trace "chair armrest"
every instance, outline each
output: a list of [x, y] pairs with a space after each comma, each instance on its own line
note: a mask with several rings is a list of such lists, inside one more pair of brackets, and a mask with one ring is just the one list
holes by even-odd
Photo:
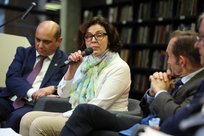
[[33, 109], [35, 111], [42, 111], [57, 112], [63, 112], [67, 111], [71, 109], [71, 104], [69, 103], [69, 99], [67, 98], [61, 98], [45, 97], [40, 97], [38, 101], [36, 103]]
[[142, 116], [142, 114], [140, 106], [140, 101], [135, 99], [129, 98], [128, 101], [128, 111], [126, 112], [122, 112], [125, 113], [132, 115], [138, 116]]
[[[121, 113], [118, 113], [117, 116], [122, 120], [126, 120], [122, 122], [126, 122], [124, 123], [129, 124], [135, 125], [136, 123], [140, 123], [139, 122], [142, 117], [130, 115]], [[120, 134], [115, 131], [110, 130], [106, 129], [104, 130], [95, 130], [91, 132], [90, 136], [103, 136], [110, 135], [108, 136], [112, 135], [115, 136], [115, 135], [119, 136]], [[136, 135], [135, 135], [133, 136], [138, 136]]]
[[140, 106], [139, 107], [140, 101], [138, 100], [129, 98], [128, 101], [128, 111], [110, 111], [111, 113], [116, 114], [124, 114], [136, 116], [142, 116], [142, 114]]

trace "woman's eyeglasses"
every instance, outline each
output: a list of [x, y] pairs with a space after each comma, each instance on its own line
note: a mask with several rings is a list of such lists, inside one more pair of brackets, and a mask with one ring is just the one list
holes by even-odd
[[107, 34], [108, 33], [104, 33], [100, 32], [100, 33], [93, 34], [89, 33], [87, 33], [84, 37], [85, 40], [89, 42], [90, 41], [92, 41], [93, 36], [97, 41], [101, 41]]

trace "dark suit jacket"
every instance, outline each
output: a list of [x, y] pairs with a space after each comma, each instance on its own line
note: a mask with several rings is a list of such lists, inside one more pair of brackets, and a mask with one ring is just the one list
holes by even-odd
[[[202, 70], [193, 77], [186, 83], [176, 91], [176, 93], [172, 95], [169, 93], [162, 93], [157, 96], [149, 106], [143, 98], [140, 104], [140, 105], [143, 111], [147, 113], [148, 110], [151, 109], [149, 110], [153, 113], [154, 113], [163, 120], [167, 119], [170, 116], [174, 114], [179, 109], [183, 107], [192, 101], [193, 97], [193, 96], [196, 92], [204, 76], [204, 70]], [[150, 109], [146, 109], [148, 108]]]
[[[26, 96], [27, 92], [32, 86], [32, 85], [27, 82], [26, 78], [28, 75], [32, 70], [35, 63], [36, 57], [36, 51], [35, 46], [33, 46], [26, 48], [22, 47], [18, 47], [14, 58], [7, 72], [6, 79], [6, 88], [5, 88], [1, 91], [0, 92], [0, 97], [8, 97], [12, 96], [17, 95], [18, 99], [24, 98]], [[57, 50], [52, 60], [40, 86], [40, 88], [45, 87], [52, 85], [58, 85], [59, 81], [60, 81], [67, 70], [67, 66], [61, 67], [63, 68], [59, 67], [65, 62], [63, 61], [67, 60], [67, 55], [62, 51], [58, 49]]]
[[190, 117], [195, 114], [200, 112], [202, 107], [204, 103], [203, 101], [204, 95], [204, 81], [203, 81], [200, 86], [191, 103], [186, 106], [182, 108], [173, 116], [172, 116], [162, 123], [160, 130], [163, 132], [174, 135], [193, 135], [193, 134], [196, 130], [196, 126], [195, 128], [186, 130], [187, 132], [187, 133], [179, 129], [179, 125], [181, 121], [189, 117]]

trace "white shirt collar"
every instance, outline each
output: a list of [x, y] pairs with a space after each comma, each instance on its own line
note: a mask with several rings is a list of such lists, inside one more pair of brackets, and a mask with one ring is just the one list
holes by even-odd
[[189, 74], [188, 75], [181, 78], [182, 83], [186, 84], [185, 83], [187, 82], [198, 73], [203, 70], [204, 70], [204, 66], [203, 68], [201, 68]]

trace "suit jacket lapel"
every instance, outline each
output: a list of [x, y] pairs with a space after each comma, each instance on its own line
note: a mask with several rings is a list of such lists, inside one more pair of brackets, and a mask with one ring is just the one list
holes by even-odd
[[180, 88], [178, 90], [175, 94], [178, 95], [180, 94], [181, 96], [184, 95], [179, 93], [181, 93], [185, 90], [189, 90], [189, 88], [195, 88], [196, 87], [197, 88], [199, 86], [203, 79], [204, 74], [204, 70], [203, 70], [198, 73], [193, 77], [186, 83]]
[[23, 65], [24, 68], [21, 70], [25, 72], [24, 77], [26, 78], [28, 75], [32, 70], [36, 60], [36, 52], [35, 48], [31, 48], [31, 50], [27, 53], [29, 53], [27, 59], [24, 63], [24, 67]]
[[53, 57], [53, 59], [52, 59], [47, 71], [43, 80], [41, 86], [45, 86], [43, 85], [47, 83], [46, 82], [53, 76], [54, 73], [55, 75], [55, 71], [57, 71], [57, 69], [60, 65], [59, 63], [60, 61], [59, 60], [61, 59], [60, 56], [59, 57], [57, 50], [55, 54]]

